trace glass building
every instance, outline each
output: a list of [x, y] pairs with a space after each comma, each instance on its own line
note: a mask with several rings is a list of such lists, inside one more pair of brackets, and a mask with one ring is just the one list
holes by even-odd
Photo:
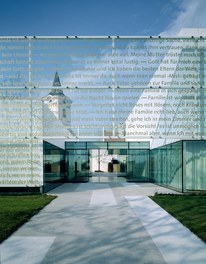
[[[66, 142], [66, 148], [65, 146], [67, 165], [67, 181], [76, 181], [81, 182], [88, 181], [90, 176], [95, 172], [107, 172], [114, 173], [118, 176], [125, 177], [129, 181], [142, 181], [149, 182], [149, 142]], [[105, 166], [102, 169], [102, 163]]]
[[[102, 157], [112, 157], [107, 163], [106, 170], [104, 167], [104, 172], [109, 172], [121, 177], [125, 177], [128, 182], [151, 182], [182, 192], [201, 191], [206, 190], [206, 179], [205, 175], [206, 161], [206, 141], [201, 141], [189, 140], [187, 141], [179, 141], [150, 150], [149, 147], [149, 142], [66, 142], [65, 146], [65, 150], [59, 148], [49, 143], [44, 142], [44, 190], [55, 187], [65, 182], [88, 182], [90, 177], [96, 172], [101, 171], [101, 164], [103, 161]], [[95, 162], [98, 171], [91, 167]]]
[[197, 191], [206, 190], [205, 165], [206, 158], [205, 151], [206, 141], [193, 141], [189, 140], [187, 141], [180, 141], [173, 143], [154, 149], [150, 150], [150, 173], [151, 181], [161, 185], [169, 187], [181, 192]]
[[173, 38], [149, 37], [123, 37], [119, 36], [85, 37], [72, 36], [58, 37], [0, 37], [0, 191], [30, 191], [45, 192], [64, 182], [86, 182], [97, 173], [113, 174], [119, 177], [125, 177], [127, 181], [144, 182], [151, 182], [183, 192], [206, 190], [206, 151], [205, 85], [206, 71], [205, 67], [206, 29], [181, 31], [181, 36]]

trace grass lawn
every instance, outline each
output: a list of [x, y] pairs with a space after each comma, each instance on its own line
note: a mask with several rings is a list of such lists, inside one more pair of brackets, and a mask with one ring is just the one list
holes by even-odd
[[156, 195], [152, 197], [149, 197], [158, 204], [177, 219], [184, 225], [187, 227], [195, 234], [205, 242], [206, 242], [206, 195]]
[[55, 197], [56, 196], [43, 195], [39, 194], [36, 194], [32, 195], [0, 195], [0, 243], [5, 239], [19, 227], [34, 215], [45, 206], [52, 201]]

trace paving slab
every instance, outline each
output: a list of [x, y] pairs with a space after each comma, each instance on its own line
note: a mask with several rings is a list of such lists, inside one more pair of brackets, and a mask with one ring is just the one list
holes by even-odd
[[[164, 240], [163, 243], [167, 243], [167, 235], [170, 240], [170, 232], [164, 232], [161, 220], [156, 221], [154, 217], [155, 212], [159, 213], [162, 209], [149, 199], [146, 195], [151, 195], [157, 192], [169, 193], [173, 191], [151, 184], [135, 184], [123, 182], [92, 183], [70, 184], [63, 184], [49, 193], [58, 195], [58, 197], [20, 228], [11, 236], [1, 244], [1, 264], [20, 264], [24, 263], [33, 264], [92, 264], [97, 264], [101, 263], [110, 264], [125, 263], [129, 264], [139, 263], [148, 264], [176, 263], [170, 259], [177, 260], [172, 257], [180, 252], [174, 247], [172, 252], [165, 253], [162, 249], [158, 241], [153, 238], [162, 229], [161, 236]], [[194, 258], [200, 254], [194, 251], [192, 260], [202, 261], [202, 258]], [[167, 214], [163, 216], [167, 221], [171, 220], [171, 216], [164, 211]], [[204, 255], [205, 244], [203, 243], [201, 248], [202, 256]], [[181, 246], [187, 251], [186, 245], [177, 244]], [[156, 225], [150, 228], [154, 222]], [[171, 228], [171, 233], [175, 230]], [[182, 226], [182, 230], [186, 229]]]

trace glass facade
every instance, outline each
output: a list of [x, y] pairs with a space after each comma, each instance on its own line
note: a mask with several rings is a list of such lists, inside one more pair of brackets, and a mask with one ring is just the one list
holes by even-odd
[[194, 34], [188, 37], [165, 38], [151, 37], [123, 37], [119, 36], [89, 37], [68, 36], [62, 37], [0, 37], [0, 188], [45, 188], [66, 181], [88, 181], [94, 172], [115, 173], [119, 176], [127, 177], [127, 181], [152, 181], [182, 191], [205, 190], [205, 161], [206, 117], [205, 91], [206, 73], [205, 62], [206, 38]]
[[127, 181], [136, 182], [152, 182], [182, 192], [206, 190], [206, 178], [205, 174], [206, 168], [206, 141], [179, 141], [150, 150], [149, 147], [149, 142], [65, 142], [66, 151], [48, 142], [44, 142], [44, 191], [48, 190], [64, 182], [87, 182], [94, 172], [98, 172], [113, 173], [118, 176], [125, 177]]
[[141, 182], [145, 182], [149, 181], [149, 150], [141, 149], [130, 149], [128, 150], [127, 163], [127, 180], [130, 181], [135, 182], [133, 181]]
[[44, 192], [48, 191], [48, 190], [53, 188], [64, 182], [65, 182], [65, 151], [62, 149], [54, 145], [44, 141], [43, 143], [44, 151], [44, 177], [43, 175], [44, 181]]
[[170, 144], [154, 149], [150, 150], [150, 180], [155, 183], [174, 189], [181, 192], [200, 191], [206, 190], [206, 141], [181, 141]]
[[[89, 178], [89, 153], [88, 149], [66, 149], [66, 161], [67, 181], [70, 182], [87, 182]], [[75, 145], [78, 146], [78, 144]]]
[[[25, 89], [11, 90], [4, 91], [4, 96], [2, 91], [0, 88], [0, 188], [28, 188], [35, 189], [43, 185], [43, 147], [41, 138], [43, 131], [43, 122], [39, 117], [42, 113], [42, 102], [35, 99], [31, 102], [28, 91]], [[25, 95], [20, 99], [19, 94]]]
[[183, 174], [182, 170], [183, 166], [182, 159], [182, 142], [180, 141], [157, 148], [150, 151], [150, 179], [155, 183], [169, 187], [179, 191], [182, 191], [183, 186], [182, 185]]
[[67, 181], [74, 181], [81, 182], [88, 181], [93, 172], [99, 172], [114, 173], [118, 176], [123, 176], [129, 181], [149, 181], [149, 142], [66, 142], [66, 159]]
[[206, 141], [183, 141], [183, 167], [184, 191], [191, 191], [198, 190], [196, 191], [206, 190]]
[[[9, 134], [16, 138], [21, 135], [13, 133], [12, 126], [22, 130], [21, 136], [29, 138], [34, 136], [45, 141], [49, 137], [88, 141], [102, 141], [110, 138], [137, 141], [141, 139], [148, 140], [161, 138], [169, 143], [185, 139], [200, 139], [205, 137], [205, 121], [203, 117], [205, 113], [205, 83], [206, 77], [205, 61], [206, 39], [198, 37], [171, 38], [141, 37], [120, 37], [115, 36], [109, 37], [33, 37], [0, 37], [0, 109], [2, 113], [1, 119], [5, 117], [4, 109], [9, 103], [11, 112], [16, 113], [15, 117], [11, 119], [12, 127], [10, 128], [6, 121], [3, 125], [3, 131], [9, 130]], [[18, 107], [23, 108], [25, 99], [30, 104], [28, 110], [18, 118]], [[57, 70], [60, 78], [58, 82], [52, 82]], [[43, 128], [35, 130], [37, 124], [43, 120]], [[4, 133], [2, 132], [0, 139], [4, 140]], [[22, 105], [18, 106], [18, 101], [22, 101]], [[25, 125], [31, 123], [29, 127]]]

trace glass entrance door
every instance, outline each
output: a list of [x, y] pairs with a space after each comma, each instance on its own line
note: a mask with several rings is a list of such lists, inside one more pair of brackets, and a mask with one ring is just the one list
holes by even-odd
[[126, 166], [127, 154], [127, 150], [123, 149], [108, 149], [110, 150], [104, 149], [91, 149], [89, 153], [90, 153], [90, 171], [92, 174], [95, 173], [106, 173], [111, 173], [116, 174], [116, 176], [126, 176]]
[[87, 182], [89, 179], [89, 157], [88, 150], [67, 150], [67, 180], [70, 182]]
[[89, 176], [91, 176], [95, 173], [108, 173], [115, 175], [115, 178], [119, 176], [124, 177], [129, 181], [149, 181], [149, 146], [148, 142], [66, 142], [66, 158], [67, 182], [85, 182], [89, 180]]

